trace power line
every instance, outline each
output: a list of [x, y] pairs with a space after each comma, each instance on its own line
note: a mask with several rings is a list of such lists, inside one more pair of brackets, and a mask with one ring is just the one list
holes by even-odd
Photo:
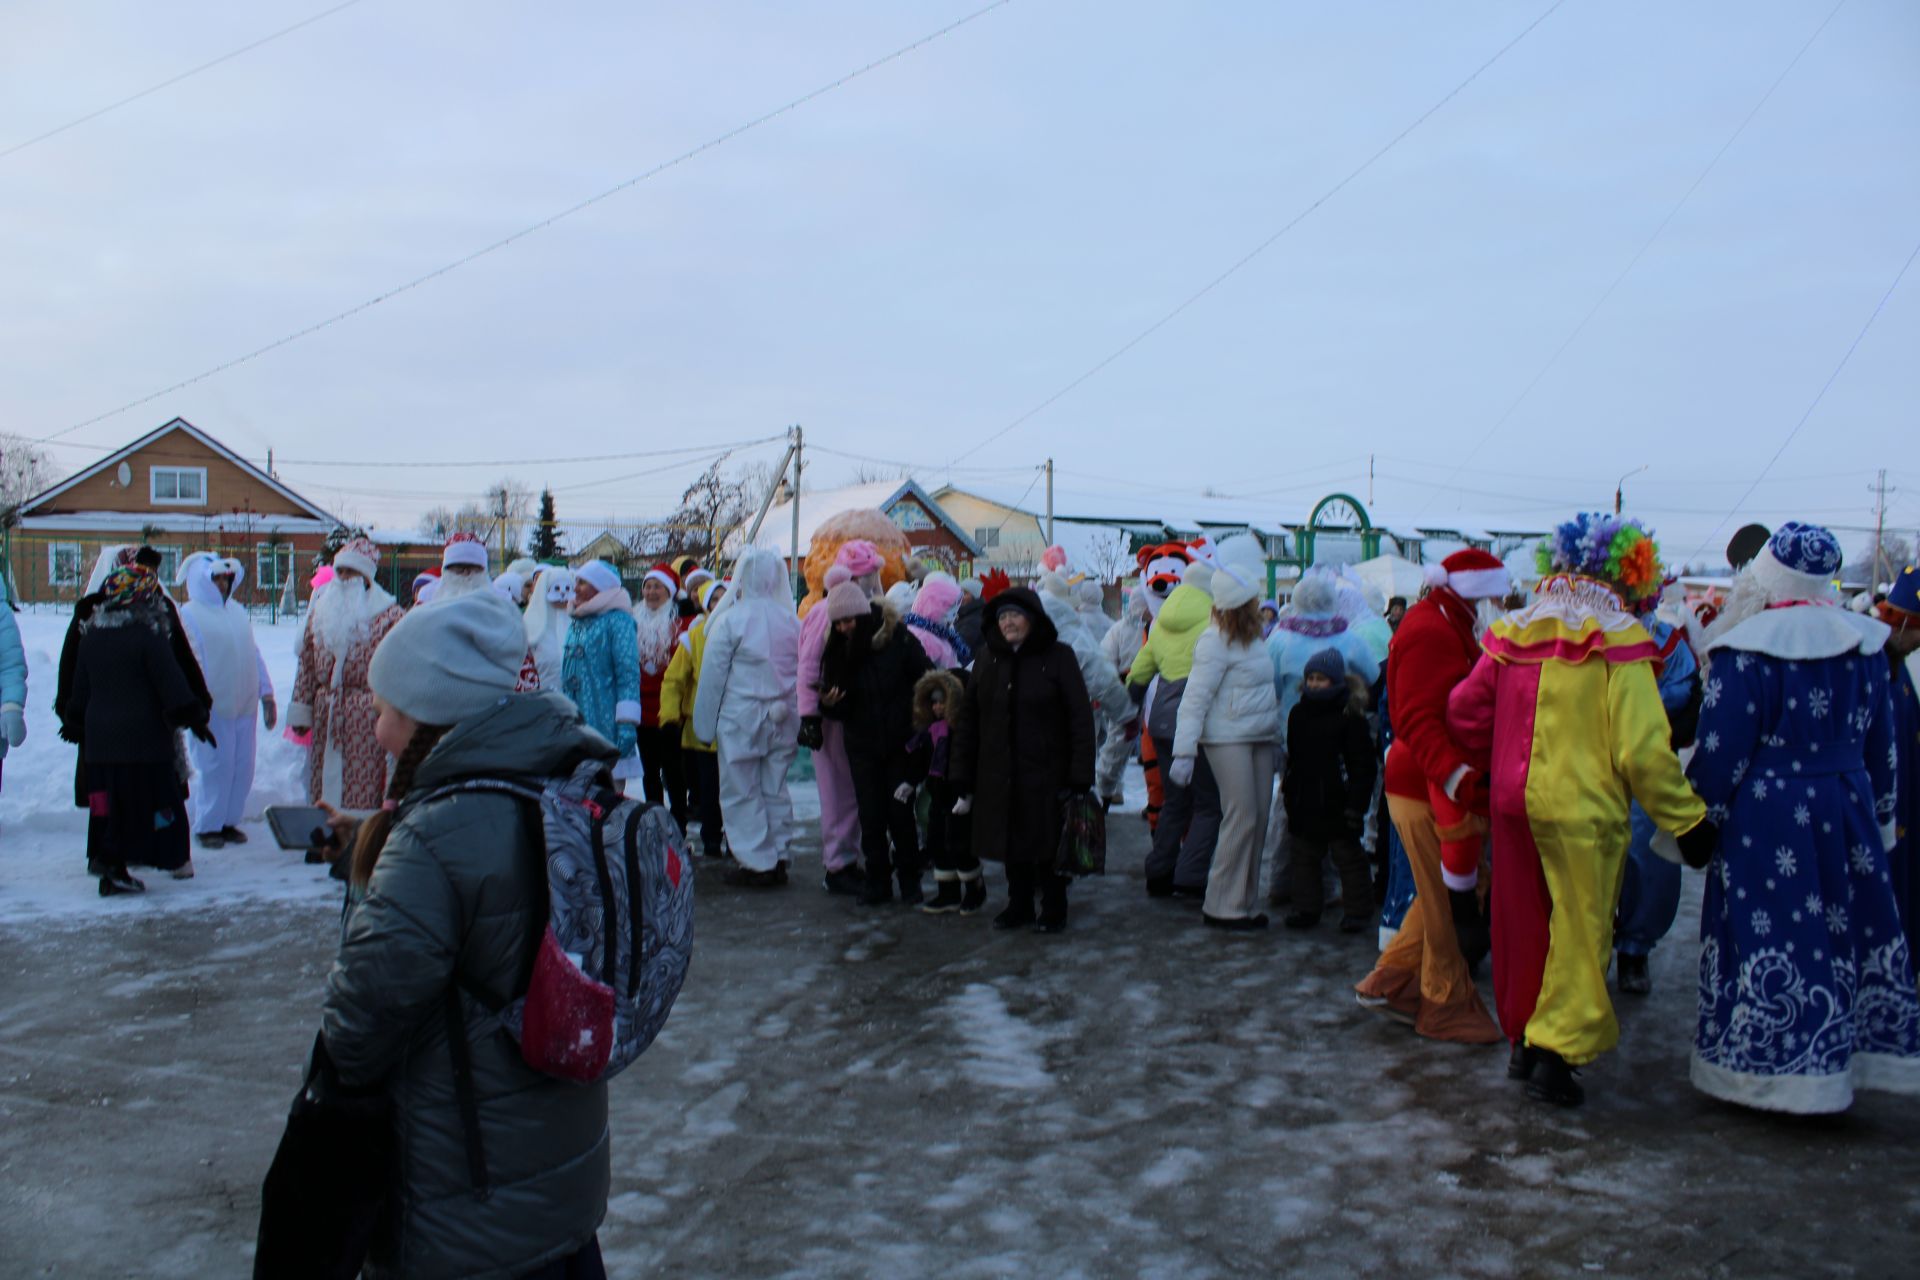
[[89, 122], [259, 48], [358, 4], [362, 0], [345, 0], [340, 3], [219, 56], [33, 137], [0, 151], [0, 160]]
[[1740, 509], [1797, 436], [1846, 366], [1896, 291], [1915, 258], [1920, 256], [1920, 242], [1916, 244], [1864, 323], [1812, 400], [1771, 457], [1743, 494], [1707, 535], [1704, 541], [1687, 560], [1691, 561], [1699, 556]]
[[924, 47], [995, 10], [1010, 4], [1012, 0], [993, 1], [891, 52], [640, 173], [474, 251], [353, 306], [186, 379], [33, 441], [43, 444], [174, 393], [309, 336], [498, 251], [737, 138]]
[[1566, 0], [1554, 0], [1550, 6], [1457, 85], [1350, 172], [1273, 233], [1169, 311], [1051, 395], [953, 459], [955, 464], [987, 447], [1052, 406], [1131, 351], [1245, 267], [1394, 149], [1397, 145], [1462, 92], [1562, 6]]
[[785, 439], [784, 435], [776, 434], [747, 440], [663, 449], [555, 458], [524, 456], [509, 459], [473, 460], [455, 458], [406, 461], [383, 459], [378, 460], [276, 459], [276, 465], [351, 468], [431, 467], [436, 469], [539, 465], [544, 466], [621, 461], [699, 453], [725, 452]]
[[1483, 435], [1455, 464], [1452, 473], [1457, 475], [1509, 420], [1584, 331], [1677, 216], [1847, 2], [1839, 0], [1720, 146], [1678, 200], [1570, 332]]

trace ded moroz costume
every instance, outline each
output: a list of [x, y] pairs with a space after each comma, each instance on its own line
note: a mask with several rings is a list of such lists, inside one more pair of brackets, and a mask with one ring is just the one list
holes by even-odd
[[1843, 560], [1837, 540], [1826, 528], [1788, 521], [1742, 573], [1706, 640], [1707, 671], [1697, 750], [1688, 770], [1721, 830], [1709, 872], [1703, 910], [1699, 1016], [1691, 1072], [1694, 1085], [1712, 1096], [1758, 1109], [1826, 1114], [1847, 1109], [1857, 1087], [1920, 1095], [1920, 998], [1887, 858], [1895, 842], [1897, 744], [1888, 679], [1887, 624], [1841, 608], [1833, 585]]

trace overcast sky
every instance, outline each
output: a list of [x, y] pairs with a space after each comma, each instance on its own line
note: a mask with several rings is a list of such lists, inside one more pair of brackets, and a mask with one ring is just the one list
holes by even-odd
[[[1548, 8], [1535, 3], [1134, 3], [1121, 0], [1016, 0], [904, 58], [489, 257], [236, 369], [64, 437], [54, 456], [74, 467], [178, 414], [253, 457], [275, 449], [286, 481], [361, 520], [405, 525], [419, 509], [478, 491], [494, 472], [325, 466], [317, 463], [524, 458], [515, 475], [559, 490], [562, 519], [659, 513], [701, 463], [547, 463], [548, 457], [725, 444], [805, 424], [812, 445], [925, 465], [923, 480], [1089, 370], [1327, 192]], [[1909, 275], [1815, 414], [1744, 510], [1712, 534], [1815, 396], [1920, 237], [1920, 4], [1849, 0], [1590, 323], [1502, 425], [1496, 426], [1829, 14], [1831, 0], [1568, 2], [1371, 168], [1212, 293], [1054, 405], [961, 464], [952, 479], [1024, 483], [1051, 454], [1064, 496], [1165, 494], [1170, 514], [1204, 488], [1258, 496], [1286, 519], [1335, 486], [1366, 496], [1368, 454], [1383, 523], [1534, 522], [1610, 502], [1618, 474], [1651, 463], [1626, 491], [1678, 560], [1750, 517], [1870, 525], [1874, 469], [1889, 468], [1893, 523], [1920, 526], [1920, 266]], [[964, 15], [985, 1], [686, 4], [362, 0], [352, 8], [0, 161], [0, 429], [42, 438], [312, 324], [623, 181]], [[125, 0], [9, 0], [0, 14], [0, 150], [327, 7], [325, 0], [156, 5]], [[811, 483], [849, 479], [856, 461], [819, 454]]]

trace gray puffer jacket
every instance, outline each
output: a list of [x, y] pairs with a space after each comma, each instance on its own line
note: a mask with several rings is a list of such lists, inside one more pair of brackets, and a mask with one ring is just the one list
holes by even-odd
[[[606, 1086], [568, 1083], [533, 1071], [486, 1006], [461, 992], [491, 1194], [484, 1202], [475, 1192], [455, 1087], [444, 1001], [450, 982], [482, 989], [504, 1002], [521, 992], [547, 908], [545, 883], [525, 844], [533, 838], [533, 814], [508, 796], [464, 794], [404, 805], [361, 901], [352, 906], [326, 995], [322, 1032], [343, 1084], [361, 1088], [388, 1079], [395, 1105], [402, 1199], [390, 1230], [375, 1242], [366, 1275], [410, 1278], [519, 1276], [585, 1246], [604, 1217], [610, 1178]], [[614, 761], [615, 749], [585, 725], [571, 702], [552, 692], [515, 696], [452, 729], [420, 766], [413, 796], [474, 775], [543, 781], [588, 756]]]

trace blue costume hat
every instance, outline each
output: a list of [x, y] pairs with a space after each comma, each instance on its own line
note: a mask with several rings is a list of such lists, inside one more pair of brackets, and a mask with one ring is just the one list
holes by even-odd
[[1825, 527], [1789, 520], [1770, 538], [1769, 549], [1780, 564], [1795, 572], [1826, 579], [1837, 577], [1843, 562], [1843, 554], [1839, 542]]
[[1885, 603], [1896, 609], [1909, 613], [1920, 614], [1920, 567], [1908, 566], [1895, 577]]

